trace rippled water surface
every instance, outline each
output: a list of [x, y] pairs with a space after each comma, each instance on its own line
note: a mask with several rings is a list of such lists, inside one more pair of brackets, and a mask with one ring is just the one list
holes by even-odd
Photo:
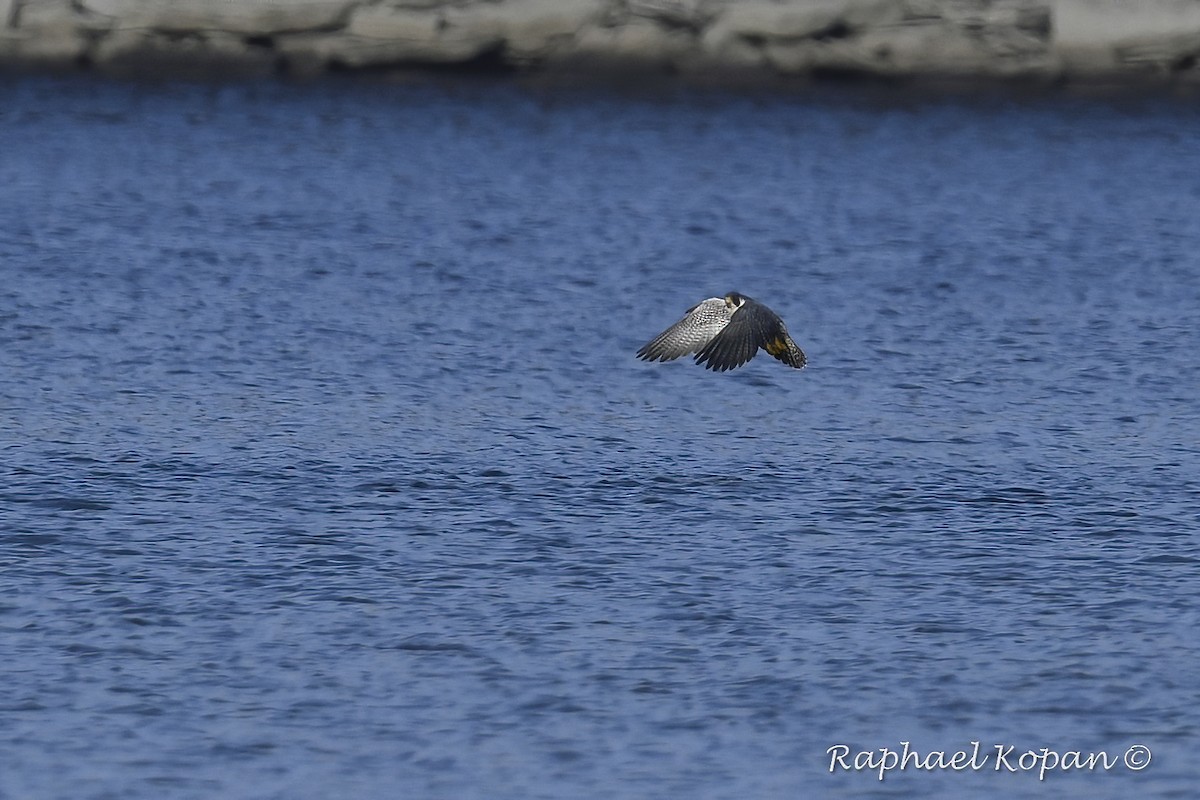
[[[11, 79], [0, 88], [0, 642], [0, 796], [7, 798], [398, 798], [1194, 797], [1200, 719], [1200, 358], [1200, 112], [1162, 101], [1122, 105], [1076, 100], [871, 102], [833, 98], [629, 97], [480, 86], [145, 86]], [[736, 288], [781, 313], [811, 364], [796, 372], [763, 355], [732, 374], [635, 360], [633, 352], [695, 302]], [[904, 740], [921, 752], [1001, 745], [1120, 754], [1136, 743], [1153, 751], [1151, 766], [1046, 775], [978, 770], [829, 772], [828, 747], [899, 748]]]

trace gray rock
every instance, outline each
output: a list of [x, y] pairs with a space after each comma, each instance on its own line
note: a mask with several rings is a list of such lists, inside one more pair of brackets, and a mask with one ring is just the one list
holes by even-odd
[[248, 45], [243, 36], [220, 32], [212, 32], [178, 35], [167, 35], [147, 30], [120, 29], [105, 37], [92, 51], [92, 58], [100, 69], [107, 73], [122, 77], [137, 77], [166, 74], [182, 77], [195, 78], [229, 75], [266, 77], [275, 71], [276, 56], [272, 51]]
[[780, 40], [808, 38], [874, 25], [898, 22], [903, 10], [902, 4], [887, 0], [810, 0], [806, 2], [773, 2], [769, 0], [748, 0], [728, 6], [714, 22], [710, 36], [717, 39], [732, 36], [761, 40]]
[[467, 61], [498, 44], [500, 37], [480, 35], [447, 26], [443, 13], [436, 10], [416, 10], [394, 6], [374, 5], [354, 8], [344, 29], [329, 36], [312, 38], [317, 53], [326, 60], [352, 66], [363, 66], [383, 64], [440, 64]]
[[600, 19], [605, 5], [594, 0], [508, 0], [502, 3], [477, 3], [447, 10], [444, 17], [447, 30], [463, 37], [472, 37], [502, 44], [507, 58], [516, 65], [533, 63], [556, 55], [569, 48], [586, 26]]
[[175, 32], [218, 31], [251, 35], [269, 35], [283, 32], [333, 28], [341, 23], [355, 4], [352, 0], [187, 0], [183, 2], [144, 0], [79, 0], [81, 8], [105, 25], [118, 29], [149, 29]]
[[159, 72], [271, 74], [279, 69], [312, 77], [336, 66], [352, 68], [498, 64], [527, 72], [584, 71], [681, 75], [690, 80], [719, 81], [736, 73], [741, 81], [794, 79], [827, 71], [914, 78], [1005, 78], [1200, 83], [1200, 0], [693, 0], [0, 0], [0, 64], [60, 67], [90, 63], [121, 75], [149, 65]]
[[1129, 70], [1148, 67], [1164, 71], [1189, 56], [1195, 57], [1200, 51], [1200, 3], [1187, 0], [1145, 0], [1135, 3], [1112, 0], [1052, 0], [1051, 7], [1055, 52], [1068, 73], [1107, 77]]
[[0, 61], [35, 67], [45, 66], [54, 67], [70, 65], [83, 57], [87, 49], [87, 41], [80, 17], [68, 0], [33, 3], [22, 2], [18, 0], [0, 0]]
[[592, 26], [583, 31], [575, 41], [573, 49], [564, 60], [576, 66], [591, 64], [614, 67], [624, 70], [649, 68], [659, 71], [677, 66], [694, 54], [698, 47], [694, 36], [680, 30], [666, 27], [647, 19], [635, 18], [625, 24], [617, 26]]

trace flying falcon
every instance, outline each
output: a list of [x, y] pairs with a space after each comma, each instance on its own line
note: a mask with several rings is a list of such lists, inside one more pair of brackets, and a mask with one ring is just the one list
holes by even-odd
[[636, 356], [647, 361], [668, 361], [695, 352], [695, 362], [715, 371], [725, 371], [739, 367], [751, 359], [760, 347], [775, 358], [789, 366], [800, 369], [806, 365], [806, 356], [790, 337], [782, 319], [766, 306], [736, 292], [732, 292], [721, 298], [709, 298], [689, 309], [683, 318], [640, 349]]

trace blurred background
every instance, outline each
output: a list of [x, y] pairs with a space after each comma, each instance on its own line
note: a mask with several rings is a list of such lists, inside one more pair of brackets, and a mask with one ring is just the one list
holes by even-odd
[[[583, 1], [0, 2], [0, 636], [0, 798], [795, 798], [1186, 798], [1194, 794], [1200, 541], [1200, 114], [1195, 105], [1200, 4], [1188, 2], [631, 2]], [[747, 293], [780, 314], [810, 365], [796, 372], [763, 354], [731, 373], [636, 360], [635, 351], [699, 301], [731, 291]], [[830, 747], [901, 750], [980, 750], [994, 758], [975, 769], [831, 770]], [[996, 771], [995, 748], [1105, 755], [1108, 768]], [[1151, 762], [1124, 759], [1139, 744]]]
[[864, 78], [975, 83], [983, 79], [1044, 83], [1154, 85], [1194, 90], [1200, 83], [1200, 6], [1190, 0], [652, 0], [274, 0], [155, 2], [138, 0], [3, 0], [0, 4], [0, 64], [26, 68], [89, 69], [121, 76], [191, 75], [314, 76], [333, 71], [514, 73], [558, 80], [594, 80], [599, 74], [639, 82], [657, 78], [712, 85], [796, 84], [815, 78]]

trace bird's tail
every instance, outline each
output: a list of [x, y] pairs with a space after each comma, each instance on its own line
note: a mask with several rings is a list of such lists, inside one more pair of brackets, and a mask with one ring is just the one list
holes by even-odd
[[768, 353], [778, 360], [796, 369], [803, 369], [806, 365], [807, 359], [805, 354], [788, 335], [783, 335], [767, 343], [765, 347]]

